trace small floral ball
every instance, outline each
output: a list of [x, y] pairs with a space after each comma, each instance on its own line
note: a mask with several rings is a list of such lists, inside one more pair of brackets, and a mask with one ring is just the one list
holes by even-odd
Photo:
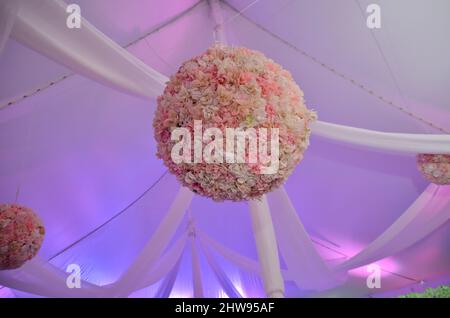
[[41, 221], [35, 213], [30, 209], [26, 207], [14, 204], [2, 204], [0, 207], [0, 270], [6, 270], [19, 268], [27, 261], [31, 259], [36, 255], [40, 248], [44, 238], [45, 230]]
[[[157, 155], [182, 184], [199, 194], [220, 201], [226, 200], [239, 201], [258, 198], [263, 194], [271, 191], [283, 183], [302, 159], [303, 155], [309, 144], [309, 124], [316, 119], [316, 114], [306, 107], [301, 89], [297, 86], [290, 73], [272, 60], [266, 57], [262, 53], [241, 47], [230, 47], [222, 45], [214, 45], [204, 53], [183, 63], [176, 74], [171, 77], [162, 95], [158, 99], [158, 105], [153, 123], [155, 138], [157, 142]], [[195, 121], [201, 121], [201, 130], [204, 134], [207, 129], [218, 129], [223, 135], [224, 150], [227, 139], [226, 130], [232, 128], [244, 131], [254, 129], [257, 139], [264, 134], [271, 145], [261, 149], [270, 149], [265, 156], [261, 155], [252, 161], [249, 154], [250, 140], [246, 146], [245, 162], [222, 160], [216, 160], [215, 163], [195, 160]], [[180, 163], [173, 160], [172, 151], [179, 140], [173, 138], [173, 130], [181, 127], [187, 128], [192, 135], [190, 154], [182, 154], [189, 159]], [[269, 173], [264, 169], [271, 165], [267, 160], [268, 156], [278, 162], [278, 167]], [[275, 146], [276, 136], [271, 133], [276, 129], [278, 133], [278, 155], [272, 156], [272, 141]], [[204, 135], [200, 141], [204, 148], [208, 143]], [[230, 153], [227, 148], [224, 152], [224, 157]]]
[[450, 154], [417, 154], [417, 161], [419, 169], [425, 177], [427, 179], [431, 182], [435, 184], [442, 185], [450, 185]]

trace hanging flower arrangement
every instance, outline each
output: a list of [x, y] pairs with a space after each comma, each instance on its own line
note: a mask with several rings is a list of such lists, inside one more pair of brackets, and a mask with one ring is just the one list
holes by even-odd
[[218, 201], [228, 200], [239, 201], [257, 198], [279, 186], [284, 182], [301, 160], [309, 142], [309, 125], [316, 117], [315, 113], [306, 107], [301, 89], [297, 86], [290, 73], [261, 53], [246, 48], [215, 45], [202, 54], [183, 63], [176, 74], [171, 77], [162, 95], [158, 99], [158, 105], [153, 124], [155, 137], [157, 144], [157, 155], [182, 184], [197, 193]]
[[440, 185], [450, 185], [450, 154], [417, 154], [417, 161], [419, 169], [425, 177], [427, 179], [431, 182]]
[[30, 209], [26, 207], [14, 204], [2, 204], [0, 207], [0, 270], [6, 270], [19, 268], [27, 261], [33, 258], [39, 250], [44, 239], [45, 231], [43, 224], [36, 214]]

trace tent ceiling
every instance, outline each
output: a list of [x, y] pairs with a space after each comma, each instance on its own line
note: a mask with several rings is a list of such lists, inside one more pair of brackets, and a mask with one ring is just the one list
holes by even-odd
[[[238, 17], [233, 7], [240, 10], [254, 2], [230, 0], [223, 6], [229, 43], [258, 49], [288, 68], [305, 92], [308, 105], [317, 110], [320, 118], [332, 122], [379, 130], [405, 132], [435, 132], [414, 119], [383, 103], [314, 63], [284, 43], [263, 31], [257, 24], [390, 99], [450, 129], [450, 94], [445, 86], [450, 80], [450, 45], [446, 39], [450, 24], [445, 15], [449, 8], [446, 0], [433, 0], [433, 12], [423, 0], [379, 1], [383, 10], [383, 27], [375, 35], [390, 66], [403, 96], [399, 92], [355, 1], [293, 0], [259, 0]], [[112, 217], [159, 178], [165, 170], [161, 162], [155, 158], [155, 146], [151, 124], [155, 103], [124, 95], [79, 76], [72, 76], [58, 84], [0, 111], [0, 202], [12, 201], [20, 184], [20, 201], [34, 207], [42, 216], [49, 232], [42, 252], [48, 258]], [[417, 172], [414, 156], [381, 153], [313, 138], [305, 159], [287, 183], [287, 189], [306, 227], [323, 247], [317, 246], [323, 255], [332, 258], [337, 251], [351, 254], [369, 242], [396, 219], [428, 185]], [[131, 46], [129, 50], [148, 64], [166, 75], [173, 73], [182, 61], [205, 50], [212, 42], [212, 22], [207, 1], [101, 0], [75, 0], [81, 5], [83, 15], [100, 30], [124, 46], [193, 6], [187, 14]], [[0, 60], [0, 104], [56, 79], [70, 71], [10, 40]], [[191, 208], [199, 226], [218, 240], [248, 256], [257, 257], [245, 204], [227, 203], [218, 205], [206, 199], [196, 198]], [[449, 225], [414, 248], [386, 261], [389, 270], [418, 280], [446, 273], [450, 265]], [[120, 240], [121, 235], [126, 237], [126, 229], [116, 229], [117, 236], [110, 235], [98, 244], [109, 248], [99, 250], [96, 244], [79, 245], [60, 259], [61, 264], [76, 257], [79, 262], [95, 259], [94, 280], [108, 281], [120, 274], [127, 262], [139, 249], [132, 241]], [[170, 176], [160, 186], [167, 191], [152, 192], [136, 211], [148, 210], [151, 214], [142, 230], [154, 230], [172, 197], [170, 189], [176, 188], [176, 181]], [[413, 281], [392, 275], [386, 288], [401, 287]], [[361, 282], [357, 278], [345, 291], [349, 293], [360, 292], [356, 286]], [[181, 277], [190, 278], [188, 268]], [[117, 249], [121, 251], [122, 258], [115, 257]], [[364, 8], [367, 1], [359, 1]]]

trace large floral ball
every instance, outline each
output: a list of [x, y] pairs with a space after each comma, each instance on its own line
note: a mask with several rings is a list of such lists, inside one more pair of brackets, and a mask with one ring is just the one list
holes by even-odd
[[26, 207], [14, 204], [2, 204], [0, 207], [0, 270], [14, 269], [20, 267], [27, 261], [33, 258], [37, 253], [40, 248], [44, 238], [45, 230], [41, 221], [35, 213], [30, 209]]
[[425, 177], [427, 179], [431, 182], [435, 184], [442, 185], [450, 185], [450, 154], [417, 154], [417, 161], [419, 169]]
[[[183, 63], [176, 74], [171, 77], [162, 95], [158, 99], [158, 105], [153, 124], [155, 136], [158, 144], [157, 155], [182, 184], [199, 194], [219, 201], [228, 200], [239, 201], [257, 198], [282, 184], [301, 160], [309, 142], [309, 125], [316, 117], [315, 113], [307, 108], [304, 102], [303, 93], [294, 81], [290, 73], [261, 53], [246, 48], [215, 45], [202, 54]], [[263, 172], [270, 164], [261, 154], [256, 161], [250, 161], [249, 152], [250, 143], [247, 139], [246, 162], [230, 162], [225, 159], [221, 162], [212, 163], [188, 161], [174, 162], [172, 155], [172, 151], [179, 140], [173, 138], [173, 131], [179, 127], [187, 128], [192, 134], [192, 147], [187, 159], [195, 157], [195, 121], [201, 122], [202, 133], [211, 128], [220, 130], [224, 137], [222, 145], [226, 145], [226, 129], [233, 128], [247, 131], [254, 129], [258, 138], [264, 134], [271, 146], [267, 146], [266, 159], [272, 155], [272, 141], [275, 146], [275, 138], [272, 132], [276, 130], [279, 134], [277, 147], [278, 155], [273, 157], [278, 163], [277, 171]], [[203, 147], [208, 143], [203, 135], [201, 142]], [[224, 158], [227, 154], [228, 149], [224, 151]]]

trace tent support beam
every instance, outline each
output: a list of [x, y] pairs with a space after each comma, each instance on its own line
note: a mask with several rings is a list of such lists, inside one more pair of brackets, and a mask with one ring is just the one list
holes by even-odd
[[260, 264], [261, 266], [261, 273], [267, 298], [284, 298], [284, 281], [281, 272], [276, 238], [271, 216], [266, 196], [264, 194], [260, 200], [253, 200], [249, 201], [249, 209], [252, 221], [252, 226]]

